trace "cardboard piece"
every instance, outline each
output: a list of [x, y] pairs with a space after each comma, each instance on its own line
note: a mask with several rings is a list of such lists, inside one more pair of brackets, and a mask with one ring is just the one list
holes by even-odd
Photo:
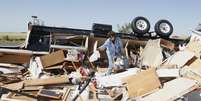
[[38, 91], [43, 88], [45, 87], [43, 86], [29, 86], [25, 87], [21, 90], [24, 91]]
[[135, 75], [132, 75], [125, 78], [123, 80], [126, 84], [127, 85], [128, 93], [128, 94], [130, 98], [135, 97], [141, 96], [146, 94], [160, 87], [161, 85], [157, 75], [155, 69], [151, 68], [150, 69], [140, 72]]
[[56, 65], [60, 63], [64, 62], [65, 55], [64, 54], [63, 50], [58, 50], [60, 51], [57, 51], [47, 55], [41, 57], [41, 61], [44, 68], [50, 67], [51, 66]]

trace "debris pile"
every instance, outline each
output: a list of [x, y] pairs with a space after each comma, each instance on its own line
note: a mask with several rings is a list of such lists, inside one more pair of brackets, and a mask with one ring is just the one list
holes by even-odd
[[[51, 50], [44, 52], [31, 50], [16, 49], [0, 48], [0, 91], [1, 101], [76, 101], [111, 101], [115, 100], [120, 101], [127, 101], [131, 100], [142, 101], [171, 101], [189, 98], [190, 94], [199, 90], [201, 85], [201, 62], [200, 57], [201, 45], [201, 41], [195, 39], [199, 39], [199, 35], [193, 35], [192, 33], [193, 38], [187, 42], [184, 39], [182, 44], [177, 44], [167, 39], [160, 38], [147, 40], [140, 40], [136, 39], [127, 41], [123, 40], [124, 42], [125, 49], [129, 64], [129, 68], [114, 70], [111, 75], [103, 75], [107, 70], [107, 58], [105, 61], [105, 53], [99, 53], [96, 49], [100, 42], [105, 39], [99, 39], [87, 37], [81, 37], [87, 40], [85, 40], [85, 47], [78, 47], [52, 44], [48, 46]], [[74, 36], [63, 37], [60, 32], [61, 37], [54, 36], [55, 42], [61, 42], [61, 40], [55, 41], [57, 39], [71, 40]], [[77, 34], [78, 39], [81, 38]]]

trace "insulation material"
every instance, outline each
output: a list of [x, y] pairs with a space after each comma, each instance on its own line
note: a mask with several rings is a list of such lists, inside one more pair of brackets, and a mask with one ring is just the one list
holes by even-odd
[[160, 39], [156, 39], [158, 40], [149, 40], [146, 45], [141, 55], [142, 63], [142, 65], [152, 67], [157, 67], [161, 64], [163, 59], [162, 50], [160, 46]]

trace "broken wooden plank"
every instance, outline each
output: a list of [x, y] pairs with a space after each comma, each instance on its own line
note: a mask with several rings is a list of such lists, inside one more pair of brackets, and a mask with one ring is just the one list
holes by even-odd
[[165, 101], [172, 101], [183, 95], [188, 93], [189, 92], [190, 92], [196, 88], [198, 87], [197, 82], [194, 80], [189, 79], [185, 78], [179, 78], [175, 79], [164, 84], [163, 88], [141, 99], [140, 101], [162, 101], [160, 100]]
[[54, 76], [44, 79], [40, 79], [26, 80], [24, 82], [24, 86], [39, 86], [42, 85], [40, 86], [45, 85], [51, 85], [56, 84], [69, 83], [69, 79], [68, 79], [67, 75], [60, 75], [62, 76], [54, 77]]
[[150, 69], [140, 72], [139, 73], [135, 75], [129, 76], [123, 79], [123, 80], [126, 84], [127, 85], [128, 93], [129, 97], [134, 97], [141, 96], [154, 90], [160, 87], [161, 85], [158, 77], [156, 73], [155, 69], [151, 68]]
[[44, 88], [44, 86], [27, 86], [23, 88], [22, 91], [39, 91], [39, 90]]
[[4, 85], [1, 87], [13, 90], [21, 90], [23, 88], [23, 84], [24, 84], [22, 80], [21, 82], [13, 83]]

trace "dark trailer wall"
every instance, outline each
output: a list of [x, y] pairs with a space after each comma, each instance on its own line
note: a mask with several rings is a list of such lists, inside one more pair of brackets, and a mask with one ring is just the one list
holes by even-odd
[[[29, 50], [38, 51], [49, 51], [50, 49], [50, 45], [53, 44], [54, 44], [54, 36], [60, 36], [58, 35], [65, 36], [80, 36], [78, 35], [88, 36], [91, 38], [107, 38], [107, 32], [111, 31], [112, 29], [112, 27], [108, 25], [104, 25], [102, 27], [106, 29], [96, 28], [95, 29], [93, 25], [92, 27], [92, 30], [79, 29], [67, 28], [56, 27], [42, 26], [33, 25], [30, 29], [30, 31], [28, 39], [28, 43], [26, 48]], [[118, 35], [121, 39], [133, 41], [133, 40], [146, 41], [150, 39], [157, 39], [161, 37], [157, 36], [150, 36], [150, 34], [145, 34], [142, 36], [137, 33], [117, 33], [117, 37]], [[168, 40], [176, 44], [180, 44], [184, 42], [184, 40], [167, 38], [162, 38]], [[68, 40], [64, 40], [62, 41], [66, 41]], [[69, 44], [65, 44], [63, 45], [67, 45]], [[104, 26], [107, 26], [105, 27]]]
[[54, 36], [74, 36], [78, 35], [77, 36], [81, 35], [88, 36], [97, 37], [101, 37], [106, 38], [107, 36], [107, 32], [96, 31], [88, 30], [79, 29], [65, 28], [54, 27], [42, 26], [32, 26], [30, 30], [29, 36], [28, 39], [28, 43], [26, 48], [29, 50], [38, 51], [49, 51], [51, 43], [52, 44], [54, 44]]

